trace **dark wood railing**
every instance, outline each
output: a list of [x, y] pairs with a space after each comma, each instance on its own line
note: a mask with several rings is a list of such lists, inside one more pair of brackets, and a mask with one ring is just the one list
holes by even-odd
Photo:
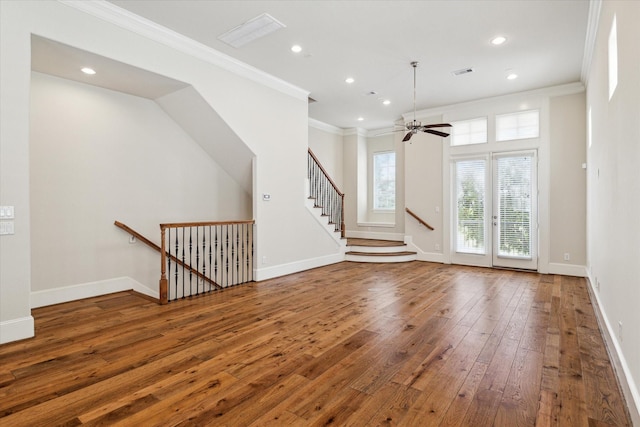
[[431, 230], [434, 230], [434, 228], [422, 219], [409, 209], [405, 207], [405, 211], [411, 216], [417, 220], [418, 222], [426, 227]]
[[345, 235], [344, 208], [344, 193], [342, 193], [323, 167], [310, 148], [308, 151], [308, 176], [310, 188], [310, 198], [314, 200], [314, 207], [321, 208], [323, 216], [327, 216], [330, 224], [334, 224], [336, 232], [340, 232], [343, 239]]
[[116, 221], [114, 224], [161, 254], [161, 276], [159, 286], [159, 302], [164, 305], [170, 301], [206, 293], [254, 280], [254, 254], [253, 237], [255, 220], [244, 221], [204, 222], [161, 224], [161, 247], [123, 223]]

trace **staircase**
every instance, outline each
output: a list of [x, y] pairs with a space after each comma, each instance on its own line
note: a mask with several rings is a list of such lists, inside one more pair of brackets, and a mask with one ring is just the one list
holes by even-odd
[[407, 251], [406, 243], [399, 241], [383, 240], [352, 238], [347, 238], [347, 245], [346, 260], [356, 262], [381, 263], [392, 263], [413, 261], [417, 259], [417, 252]]
[[[318, 221], [336, 241], [345, 255], [345, 261], [376, 263], [392, 263], [413, 261], [417, 259], [417, 252], [407, 251], [407, 245], [401, 241], [349, 238], [345, 242], [344, 195], [329, 176], [311, 149], [308, 149], [307, 202], [307, 208]], [[425, 223], [426, 227], [432, 228]]]

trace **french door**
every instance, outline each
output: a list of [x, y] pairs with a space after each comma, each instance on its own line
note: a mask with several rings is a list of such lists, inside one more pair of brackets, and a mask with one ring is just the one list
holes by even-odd
[[503, 267], [536, 270], [538, 257], [537, 244], [537, 159], [535, 150], [525, 151], [497, 153], [469, 157], [453, 158], [452, 163], [453, 235], [451, 261], [460, 264]]

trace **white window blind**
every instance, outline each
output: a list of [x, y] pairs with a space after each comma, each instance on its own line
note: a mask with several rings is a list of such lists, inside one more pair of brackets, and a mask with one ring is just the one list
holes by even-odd
[[532, 184], [531, 180], [534, 158], [531, 154], [520, 156], [497, 158], [496, 172], [498, 199], [499, 230], [498, 235], [499, 242], [498, 249], [498, 256], [531, 259], [532, 209]]
[[485, 225], [485, 201], [486, 161], [482, 159], [474, 159], [472, 160], [459, 160], [455, 162], [456, 200], [457, 205], [456, 212], [456, 253], [486, 254], [485, 244], [486, 240]]
[[373, 209], [378, 210], [391, 210], [395, 209], [395, 179], [396, 175], [395, 166], [395, 152], [383, 152], [373, 154]]
[[485, 117], [462, 121], [452, 122], [451, 143], [452, 146], [456, 146], [486, 143], [487, 141], [487, 118]]
[[496, 140], [500, 141], [515, 140], [519, 139], [536, 138], [539, 136], [539, 110], [532, 110], [530, 111], [526, 111], [501, 115], [496, 116]]

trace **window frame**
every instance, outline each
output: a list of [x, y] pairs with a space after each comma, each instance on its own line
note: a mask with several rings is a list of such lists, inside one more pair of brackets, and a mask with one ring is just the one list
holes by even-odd
[[[392, 150], [385, 150], [372, 153], [372, 210], [375, 212], [390, 212], [395, 211], [396, 207], [397, 186], [396, 173], [396, 153]], [[377, 163], [376, 159], [383, 155], [389, 155], [393, 155], [393, 203], [393, 207], [382, 207], [378, 206], [378, 196]]]

